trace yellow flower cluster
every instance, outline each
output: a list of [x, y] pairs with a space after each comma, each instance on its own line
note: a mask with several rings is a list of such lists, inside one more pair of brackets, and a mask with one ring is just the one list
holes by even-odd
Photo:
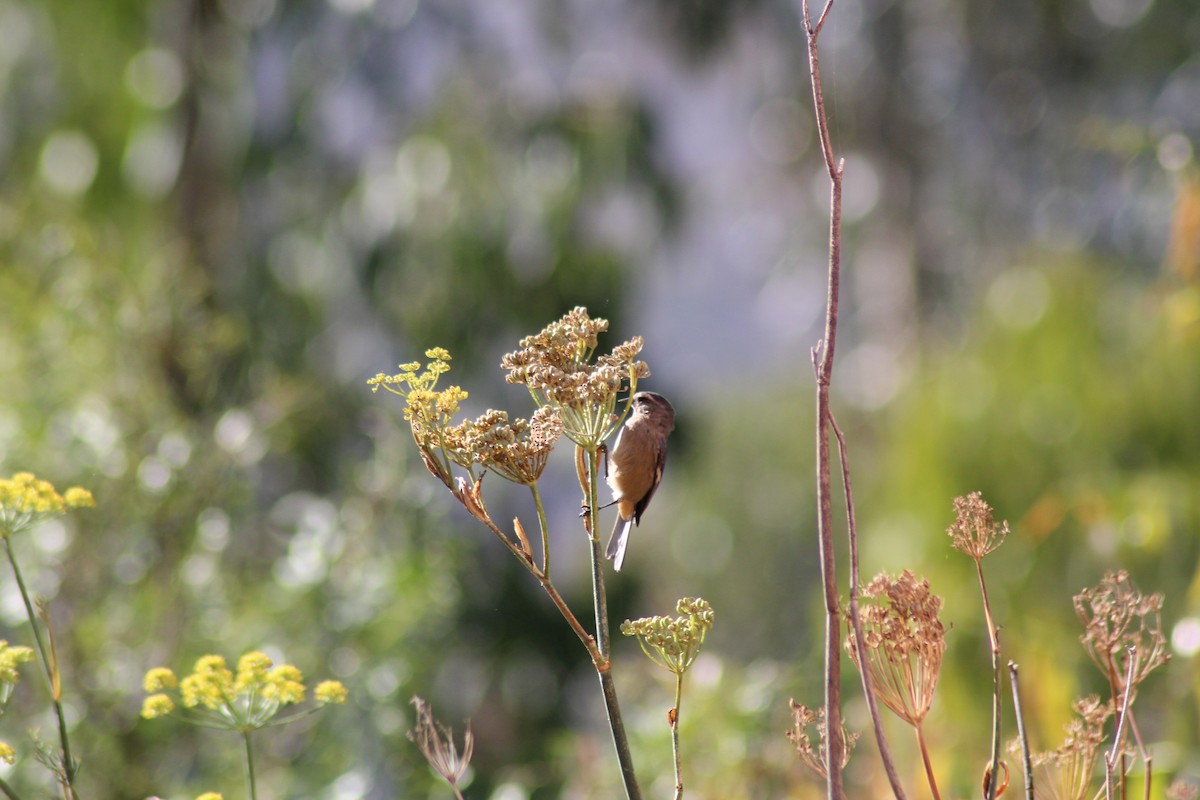
[[33, 649], [23, 646], [9, 646], [7, 640], [0, 640], [0, 684], [12, 685], [17, 683], [19, 679], [17, 668], [19, 664], [29, 661], [33, 658]]
[[[148, 719], [164, 716], [175, 710], [175, 703], [165, 691], [178, 688], [181, 705], [199, 715], [207, 725], [236, 730], [247, 730], [263, 727], [274, 717], [282, 706], [301, 703], [305, 700], [306, 689], [301, 671], [291, 664], [275, 665], [267, 655], [252, 650], [239, 658], [236, 674], [227, 667], [225, 659], [218, 655], [206, 655], [197, 660], [193, 672], [181, 680], [167, 667], [155, 667], [145, 674], [144, 689], [150, 694], [143, 703], [142, 716]], [[345, 702], [347, 694], [345, 687], [337, 681], [324, 681], [316, 688], [315, 697], [319, 705]]]
[[15, 760], [15, 752], [13, 747], [6, 742], [0, 741], [0, 760], [10, 765], [14, 764]]
[[77, 486], [69, 489], [61, 496], [52, 484], [47, 481], [37, 479], [31, 472], [19, 472], [8, 478], [0, 478], [0, 537], [7, 537], [31, 527], [46, 517], [62, 514], [68, 509], [84, 507], [94, 507], [95, 503], [90, 492]]
[[707, 632], [713, 624], [714, 613], [707, 601], [700, 598], [681, 598], [677, 604], [678, 617], [657, 616], [622, 622], [621, 631], [624, 635], [637, 637], [642, 649], [651, 660], [675, 674], [680, 675], [688, 669], [698, 655]]

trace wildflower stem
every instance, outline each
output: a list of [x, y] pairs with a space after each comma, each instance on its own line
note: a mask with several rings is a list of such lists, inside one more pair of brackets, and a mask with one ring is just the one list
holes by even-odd
[[61, 684], [57, 676], [57, 666], [50, 654], [44, 641], [35, 610], [20, 569], [11, 542], [11, 537], [4, 537], [6, 552], [9, 561], [27, 612], [39, 657], [51, 696], [52, 703], [56, 714], [62, 750], [61, 779], [64, 784], [64, 793], [69, 800], [79, 800], [74, 786], [76, 765], [71, 753], [67, 726], [61, 700]]
[[987, 800], [995, 800], [997, 793], [997, 785], [999, 778], [999, 771], [1001, 739], [1001, 693], [1002, 677], [999, 638], [991, 610], [982, 567], [982, 557], [974, 557], [976, 566], [987, 630], [989, 638], [994, 678], [993, 705], [993, 720], [990, 776], [987, 792]]
[[243, 729], [242, 733], [244, 741], [246, 758], [248, 787], [250, 800], [257, 800], [253, 750], [252, 748], [249, 729]]
[[593, 596], [596, 630], [593, 657], [600, 681], [608, 718], [628, 800], [640, 800], [641, 797], [628, 740], [611, 671], [610, 642], [606, 595], [603, 571], [604, 561], [600, 538], [596, 530], [599, 506], [598, 485], [602, 456], [598, 447], [587, 449], [577, 446], [577, 466], [581, 483], [590, 511], [584, 518], [584, 526], [590, 540], [592, 561]]
[[[859, 587], [860, 583], [858, 541], [850, 471], [845, 438], [831, 413], [830, 418], [831, 427], [838, 441], [839, 457], [842, 470], [843, 487], [847, 511], [847, 520], [851, 569], [849, 610], [856, 651], [860, 653], [867, 653], [862, 628], [862, 623], [859, 611]], [[890, 748], [883, 727], [872, 685], [873, 681], [869, 670], [865, 666], [859, 670], [881, 760], [896, 800], [907, 800], [890, 752]]]
[[[1136, 661], [1134, 648], [1130, 647], [1126, 650], [1127, 658], [1127, 670], [1122, 702], [1121, 710], [1118, 718], [1111, 751], [1105, 755], [1105, 788], [1107, 799], [1112, 800], [1114, 796], [1113, 777], [1114, 765], [1119, 755], [1124, 760], [1124, 750], [1123, 741], [1125, 734], [1125, 725], [1130, 712], [1131, 697], [1133, 688], [1133, 674]], [[1122, 795], [1124, 795], [1124, 788], [1125, 776], [1123, 767], [1121, 776], [1122, 788]]]
[[2, 779], [0, 779], [0, 791], [10, 800], [21, 800], [20, 795], [6, 782]]
[[669, 717], [671, 731], [676, 783], [674, 800], [682, 800], [683, 794], [683, 787], [679, 733], [680, 710], [684, 672], [681, 670], [676, 672], [675, 701]]
[[940, 800], [940, 794], [938, 790], [923, 732], [923, 722], [918, 722], [915, 726], [916, 735], [921, 753], [924, 766], [931, 791], [934, 800]]
[[550, 553], [548, 527], [544, 507], [536, 481], [535, 482], [529, 485], [536, 507], [542, 541], [543, 555], [541, 572], [546, 580], [550, 580]]
[[[840, 635], [839, 602], [832, 530], [832, 505], [830, 481], [830, 454], [828, 430], [830, 417], [829, 390], [832, 374], [837, 330], [840, 275], [842, 176], [844, 161], [835, 162], [824, 105], [817, 40], [834, 0], [827, 0], [816, 24], [812, 22], [808, 0], [803, 0], [802, 7], [814, 108], [822, 151], [831, 185], [829, 253], [825, 328], [822, 340], [812, 351], [812, 361], [816, 372], [817, 394], [816, 432], [819, 553], [826, 608], [825, 665], [825, 701], [828, 730], [839, 733], [842, 728], [840, 706]], [[827, 797], [831, 800], [840, 800], [844, 795], [842, 780], [843, 741], [841, 736], [835, 733], [828, 737]]]
[[1025, 727], [1021, 705], [1018, 678], [1018, 665], [1010, 660], [1009, 667], [1017, 729], [1022, 753], [1025, 782], [1025, 790], [1026, 800], [1035, 800], [1032, 758]]

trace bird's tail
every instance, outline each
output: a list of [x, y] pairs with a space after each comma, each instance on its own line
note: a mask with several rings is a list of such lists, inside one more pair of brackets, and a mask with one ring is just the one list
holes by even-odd
[[613, 560], [614, 570], [619, 572], [622, 568], [630, 532], [634, 523], [633, 519], [624, 519], [618, 514], [615, 526], [606, 550], [606, 557]]

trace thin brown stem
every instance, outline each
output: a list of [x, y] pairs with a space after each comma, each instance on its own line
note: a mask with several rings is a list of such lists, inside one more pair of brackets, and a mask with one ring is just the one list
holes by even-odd
[[[857, 652], [861, 654], [867, 653], [859, 610], [859, 590], [860, 582], [857, 531], [850, 470], [845, 438], [832, 414], [829, 422], [837, 439], [846, 507], [851, 569], [849, 608], [851, 625]], [[884, 768], [896, 800], [906, 800], [883, 727], [877, 701], [872, 687], [873, 679], [865, 666], [859, 670], [878, 748]]]
[[918, 743], [931, 792], [934, 800], [940, 800], [940, 794], [936, 782], [931, 762], [923, 733], [923, 724], [919, 723], [915, 726]]
[[1009, 668], [1018, 735], [1022, 753], [1024, 773], [1025, 777], [1024, 781], [1026, 800], [1034, 800], [1034, 785], [1032, 759], [1031, 751], [1026, 733], [1021, 704], [1018, 680], [1018, 665], [1010, 660]]
[[980, 588], [985, 619], [990, 645], [994, 679], [993, 698], [993, 719], [990, 776], [987, 791], [987, 800], [995, 800], [997, 793], [998, 773], [1000, 761], [1001, 731], [1001, 687], [1002, 683], [1001, 654], [998, 633], [990, 607], [982, 565], [982, 558], [977, 556], [974, 560], [977, 570], [977, 575]]
[[828, 279], [824, 336], [812, 352], [817, 384], [816, 432], [819, 553], [826, 611], [825, 650], [825, 701], [827, 729], [832, 732], [827, 738], [827, 795], [830, 800], [840, 800], [844, 795], [842, 772], [844, 745], [841, 735], [840, 636], [839, 602], [832, 525], [832, 507], [830, 469], [829, 425], [830, 417], [829, 390], [833, 369], [837, 327], [840, 274], [842, 165], [835, 162], [826, 119], [817, 42], [821, 28], [832, 6], [832, 0], [827, 0], [817, 25], [813, 25], [807, 0], [802, 5], [813, 99], [822, 151], [831, 183]]

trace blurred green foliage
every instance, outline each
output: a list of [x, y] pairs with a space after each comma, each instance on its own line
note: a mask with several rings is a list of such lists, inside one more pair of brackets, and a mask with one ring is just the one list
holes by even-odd
[[[591, 667], [541, 595], [424, 474], [393, 399], [370, 397], [363, 380], [436, 344], [450, 348], [473, 403], [529, 413], [494, 367], [497, 355], [576, 304], [612, 320], [614, 340], [635, 333], [633, 313], [690, 327], [675, 297], [706, 277], [663, 272], [676, 292], [667, 303], [641, 268], [684, 224], [701, 185], [666, 155], [653, 93], [603, 85], [548, 100], [503, 70], [471, 15], [426, 4], [248, 0], [0, 0], [0, 474], [21, 470], [94, 491], [99, 506], [16, 540], [35, 592], [49, 600], [87, 797], [183, 797], [239, 789], [240, 753], [209, 732], [137, 718], [146, 667], [256, 648], [350, 687], [349, 704], [260, 739], [263, 795], [330, 798], [440, 796], [437, 783], [405, 739], [411, 694], [422, 693], [455, 729], [469, 716], [479, 739], [471, 796], [610, 796], [615, 778]], [[835, 400], [854, 470], [865, 577], [909, 567], [945, 596], [950, 650], [929, 733], [950, 792], [973, 792], [987, 751], [990, 676], [971, 564], [945, 538], [953, 496], [978, 489], [1014, 527], [1008, 543], [985, 562], [1006, 656], [1020, 662], [1037, 748], [1055, 747], [1073, 696], [1102, 687], [1081, 649], [1069, 598], [1113, 567], [1127, 567], [1145, 592], [1165, 592], [1168, 627], [1199, 618], [1200, 388], [1194, 272], [1157, 276], [1170, 211], [1161, 200], [1168, 174], [1160, 133], [1192, 138], [1187, 67], [1198, 22], [1194, 3], [1153, 3], [1139, 24], [1101, 26], [1082, 8], [1030, 3], [972, 5], [964, 21], [930, 4], [849, 4], [831, 19], [831, 53], [854, 53], [834, 72], [838, 140], [864, 154], [850, 164], [884, 184], [877, 211], [851, 223], [848, 243], [867, 251], [872, 231], [902, 231], [884, 247], [913, 253], [917, 342], [903, 356], [904, 387], [883, 409], [858, 410], [846, 392]], [[813, 528], [812, 391], [806, 347], [782, 340], [790, 360], [744, 365], [755, 353], [700, 353], [709, 373], [668, 389], [680, 414], [668, 477], [611, 597], [614, 623], [702, 594], [718, 614], [705, 654], [693, 670], [682, 730], [690, 797], [818, 796], [787, 751], [788, 695], [814, 705], [820, 688], [820, 601]], [[794, 11], [771, 3], [659, 3], [633, 23], [680, 45], [689, 93], [721, 59], [745, 63], [734, 21], [796, 41]], [[1180, 657], [1143, 687], [1138, 707], [1164, 773], [1198, 771], [1195, 656]], [[629, 641], [617, 645], [618, 679], [647, 788], [670, 780], [667, 688]], [[2, 722], [21, 759], [6, 779], [32, 797], [49, 786], [21, 732], [46, 706], [30, 680]], [[801, 47], [757, 68], [751, 104], [804, 95]], [[524, 20], [554, 61], [589, 63], [568, 21], [548, 12]], [[570, 459], [560, 459], [553, 512], [562, 553], [579, 543]], [[650, 240], [627, 242], [596, 219], [626, 200]], [[866, 797], [883, 793], [866, 738], [847, 778]], [[0, 638], [22, 643], [21, 608], [0, 578]], [[844, 354], [875, 330], [848, 290]], [[1157, 122], [1120, 118], [1133, 98], [1155, 94]], [[790, 195], [809, 175], [792, 161], [770, 167]], [[723, 255], [727, 279], [754, 273], [740, 246]], [[1014, 229], [1054, 245], [1040, 253], [1013, 252]], [[703, 142], [720, 120], [698, 124], [684, 112], [674, 123]], [[865, 714], [847, 672], [849, 723], [865, 729]], [[652, 368], [690, 355], [649, 341]], [[918, 764], [900, 730], [895, 745], [915, 786]], [[709, 320], [735, 309], [721, 279]], [[495, 507], [526, 514], [519, 498], [499, 492]], [[820, 251], [824, 215], [803, 220]], [[1094, 197], [1068, 185], [1099, 172]], [[585, 574], [566, 598], [586, 608]]]

